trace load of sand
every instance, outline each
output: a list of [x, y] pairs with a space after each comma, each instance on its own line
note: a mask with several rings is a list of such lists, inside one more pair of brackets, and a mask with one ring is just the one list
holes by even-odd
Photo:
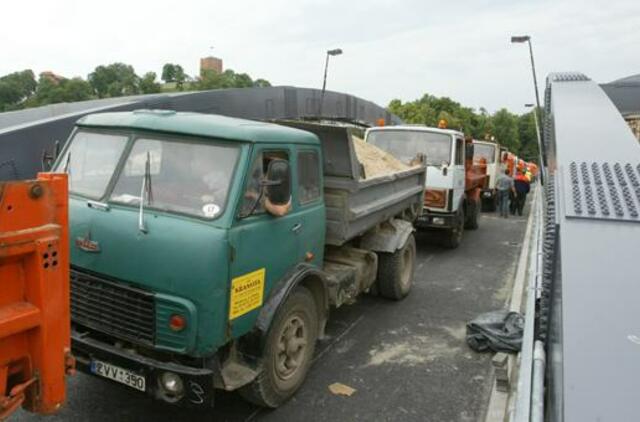
[[373, 145], [365, 142], [356, 136], [352, 136], [354, 146], [357, 158], [364, 168], [364, 179], [370, 179], [375, 177], [387, 175], [407, 170], [413, 167], [404, 163], [392, 155]]

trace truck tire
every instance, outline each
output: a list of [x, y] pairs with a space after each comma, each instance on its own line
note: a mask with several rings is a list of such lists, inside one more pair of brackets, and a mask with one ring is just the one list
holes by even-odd
[[460, 207], [456, 220], [456, 226], [447, 230], [445, 233], [445, 236], [442, 243], [444, 247], [449, 249], [453, 249], [457, 248], [460, 244], [462, 239], [464, 228], [464, 214]]
[[480, 202], [469, 202], [467, 208], [468, 214], [468, 218], [465, 223], [465, 229], [474, 230], [478, 229], [479, 225], [478, 221], [480, 212]]
[[494, 194], [490, 200], [488, 202], [488, 211], [493, 212], [495, 212], [497, 209], [497, 194]]
[[241, 388], [239, 392], [244, 399], [259, 406], [275, 408], [287, 401], [301, 386], [311, 365], [318, 334], [318, 322], [319, 318], [316, 303], [310, 291], [304, 287], [298, 286], [280, 307], [268, 332], [262, 359], [262, 371], [253, 382]]
[[497, 196], [495, 195], [488, 199], [482, 199], [482, 211], [487, 212], [495, 212], [497, 209]]
[[378, 253], [378, 262], [377, 285], [380, 295], [388, 299], [396, 300], [400, 300], [407, 296], [411, 288], [415, 272], [416, 264], [416, 245], [414, 236], [411, 234], [403, 246], [393, 253]]

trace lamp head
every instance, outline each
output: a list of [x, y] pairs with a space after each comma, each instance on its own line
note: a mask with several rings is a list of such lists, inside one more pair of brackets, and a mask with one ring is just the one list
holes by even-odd
[[521, 36], [512, 36], [511, 38], [511, 42], [514, 43], [522, 43], [526, 42], [530, 40], [530, 36], [528, 35], [525, 35]]

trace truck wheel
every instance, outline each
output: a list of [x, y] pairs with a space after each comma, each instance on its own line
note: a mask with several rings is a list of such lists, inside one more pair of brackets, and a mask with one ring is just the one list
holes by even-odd
[[467, 208], [469, 212], [468, 219], [465, 224], [465, 229], [474, 230], [478, 229], [479, 225], [478, 223], [480, 203], [470, 202]]
[[493, 195], [493, 196], [488, 203], [488, 211], [493, 212], [495, 212], [497, 209], [497, 194]]
[[453, 249], [457, 248], [461, 242], [463, 234], [464, 228], [464, 214], [460, 209], [456, 219], [456, 225], [446, 231], [445, 236], [443, 240], [443, 244], [446, 248]]
[[482, 211], [485, 212], [495, 212], [497, 208], [497, 202], [495, 194], [494, 196], [488, 199], [483, 198], [482, 201]]
[[403, 299], [410, 291], [414, 276], [416, 264], [416, 247], [414, 235], [412, 233], [408, 238], [403, 247], [392, 253], [378, 253], [379, 260], [377, 278], [377, 284], [380, 295], [388, 299], [397, 300]]
[[275, 408], [281, 405], [293, 395], [302, 384], [311, 365], [318, 334], [318, 313], [315, 301], [309, 290], [303, 287], [297, 287], [279, 309], [268, 333], [263, 358], [263, 370], [253, 382], [241, 388], [239, 392], [244, 399], [260, 406]]

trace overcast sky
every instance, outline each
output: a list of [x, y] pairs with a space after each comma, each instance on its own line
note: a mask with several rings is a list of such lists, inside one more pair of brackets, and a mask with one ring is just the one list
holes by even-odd
[[86, 76], [98, 65], [120, 61], [133, 65], [138, 75], [153, 70], [159, 75], [163, 64], [169, 62], [180, 63], [190, 75], [198, 74], [199, 58], [211, 54], [223, 58], [225, 67], [269, 80], [274, 85], [321, 87], [325, 50], [340, 46], [345, 54], [331, 59], [327, 88], [353, 94], [386, 106], [391, 99], [413, 100], [425, 93], [450, 97], [466, 105], [477, 108], [483, 106], [492, 112], [504, 106], [517, 113], [523, 112], [523, 104], [534, 101], [528, 50], [524, 44], [510, 45], [511, 34], [531, 34], [540, 86], [550, 71], [580, 70], [601, 83], [640, 72], [640, 0], [591, 1], [587, 0], [511, 1], [352, 0], [174, 1], [98, 1], [59, 0], [48, 2], [22, 0], [3, 3], [0, 31], [0, 75], [30, 67], [37, 73], [47, 70], [66, 76]]

